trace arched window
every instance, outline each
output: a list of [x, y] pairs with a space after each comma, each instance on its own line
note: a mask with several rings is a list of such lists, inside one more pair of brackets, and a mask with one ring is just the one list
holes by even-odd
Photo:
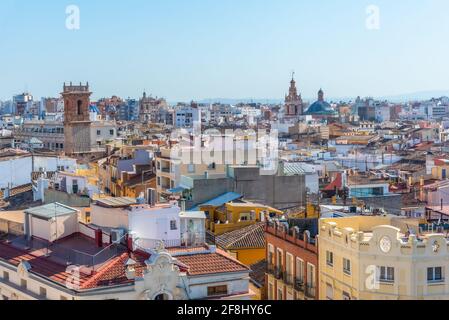
[[77, 113], [78, 115], [82, 115], [83, 114], [82, 109], [82, 102], [83, 101], [79, 100], [77, 102]]

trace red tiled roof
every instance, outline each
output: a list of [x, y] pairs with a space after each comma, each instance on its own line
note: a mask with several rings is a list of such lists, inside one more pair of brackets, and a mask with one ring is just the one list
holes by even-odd
[[[102, 287], [128, 284], [134, 282], [126, 277], [125, 268], [126, 261], [131, 258], [137, 262], [135, 266], [136, 276], [142, 276], [146, 267], [145, 261], [150, 255], [137, 253], [125, 253], [114, 258], [103, 266], [91, 276], [80, 274], [79, 285], [80, 290]], [[245, 266], [222, 251], [217, 249], [216, 253], [193, 254], [185, 253], [188, 255], [177, 256], [178, 266], [182, 272], [186, 272], [190, 275], [202, 275], [218, 273], [249, 271], [249, 268]], [[59, 264], [45, 257], [39, 257], [16, 248], [4, 243], [0, 243], [0, 258], [18, 267], [22, 260], [31, 264], [31, 272], [48, 278], [63, 285], [67, 284], [67, 281], [72, 275], [67, 272], [67, 266]]]
[[166, 248], [167, 251], [171, 254], [180, 254], [184, 253], [186, 254], [195, 253], [195, 252], [208, 250], [209, 249], [205, 246], [199, 246], [195, 247], [191, 247], [187, 248], [183, 247], [176, 247]]
[[[13, 247], [3, 243], [0, 243], [0, 258], [12, 264], [13, 265], [18, 266], [22, 261], [26, 261], [32, 266], [31, 272], [41, 275], [61, 284], [65, 284], [67, 280], [71, 277], [71, 274], [67, 273], [67, 266], [62, 265], [50, 260], [45, 257], [38, 257], [34, 255], [28, 253], [24, 251]], [[87, 277], [81, 274], [80, 281], [80, 285], [83, 285], [87, 278]]]
[[[80, 289], [88, 289], [100, 287], [120, 285], [126, 284], [135, 282], [133, 280], [129, 280], [126, 276], [125, 263], [130, 257], [129, 253], [125, 253], [120, 256], [115, 258], [102, 268], [85, 283]], [[146, 258], [141, 255], [136, 254], [132, 254], [132, 259], [138, 263], [135, 266], [136, 276], [141, 277], [145, 268], [145, 262]]]
[[190, 275], [202, 275], [218, 273], [235, 272], [249, 271], [249, 268], [229, 256], [218, 248], [216, 253], [211, 253], [179, 256], [175, 258], [188, 267], [187, 273]]
[[448, 164], [449, 162], [449, 160], [442, 158], [438, 158], [440, 159], [434, 159], [434, 164], [437, 166], [444, 166]]
[[336, 188], [336, 186], [338, 190], [341, 190], [342, 188], [342, 175], [341, 173], [337, 173], [336, 177], [333, 182], [332, 182], [322, 190], [327, 191], [335, 191]]

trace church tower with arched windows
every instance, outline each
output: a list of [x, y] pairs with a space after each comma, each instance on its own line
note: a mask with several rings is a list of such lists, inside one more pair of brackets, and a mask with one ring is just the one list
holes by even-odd
[[289, 93], [285, 98], [285, 109], [284, 113], [285, 117], [289, 118], [296, 117], [303, 114], [303, 102], [301, 96], [298, 92], [296, 86], [296, 82], [294, 78], [294, 72], [292, 75], [292, 79], [290, 83]]
[[64, 147], [65, 154], [73, 156], [85, 154], [91, 152], [91, 123], [89, 109], [90, 111], [90, 97], [92, 93], [89, 90], [89, 84], [84, 85], [80, 83], [79, 85], [73, 85], [71, 82], [68, 86], [64, 83], [63, 91], [61, 94], [64, 101], [64, 134], [65, 138]]

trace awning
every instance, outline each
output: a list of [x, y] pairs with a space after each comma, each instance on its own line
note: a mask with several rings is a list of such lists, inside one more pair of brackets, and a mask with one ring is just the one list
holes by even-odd
[[174, 188], [167, 190], [167, 192], [173, 194], [177, 194], [181, 193], [185, 190], [189, 190], [190, 189], [183, 186], [179, 186], [181, 187]]
[[199, 208], [203, 206], [208, 206], [219, 207], [229, 202], [230, 202], [243, 198], [243, 195], [233, 192], [228, 192], [207, 202], [206, 202], [188, 210], [189, 211], [200, 211]]

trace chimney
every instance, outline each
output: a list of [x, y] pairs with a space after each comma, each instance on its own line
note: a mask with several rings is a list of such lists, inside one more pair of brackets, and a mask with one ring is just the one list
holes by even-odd
[[136, 272], [135, 267], [137, 264], [137, 262], [131, 258], [129, 258], [125, 263], [126, 276], [128, 280], [134, 280], [136, 276]]

